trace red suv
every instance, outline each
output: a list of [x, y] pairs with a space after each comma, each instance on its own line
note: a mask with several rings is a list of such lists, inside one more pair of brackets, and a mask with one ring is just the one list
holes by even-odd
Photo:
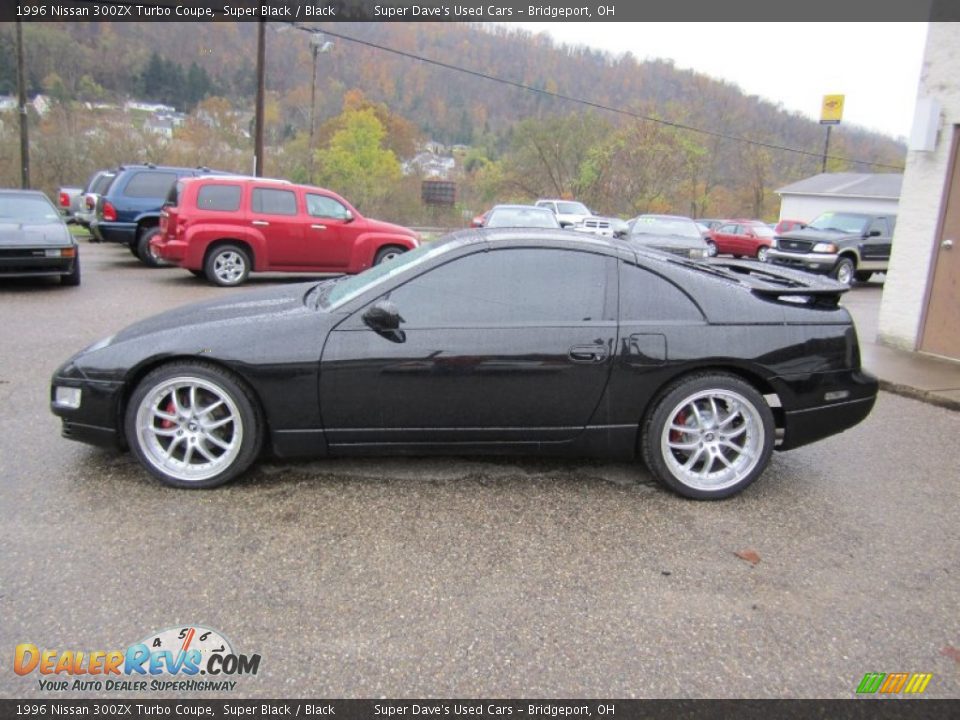
[[418, 235], [410, 229], [363, 217], [343, 198], [328, 190], [276, 180], [221, 176], [182, 179], [176, 183], [161, 214], [160, 233], [150, 241], [150, 251], [157, 258], [172, 262], [221, 286], [234, 286], [243, 283], [251, 271], [358, 273], [419, 245]]

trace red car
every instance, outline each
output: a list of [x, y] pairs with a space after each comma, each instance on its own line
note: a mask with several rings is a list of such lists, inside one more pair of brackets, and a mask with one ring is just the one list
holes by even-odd
[[150, 251], [155, 257], [178, 265], [221, 286], [235, 286], [244, 282], [251, 271], [356, 273], [419, 246], [419, 236], [410, 229], [364, 217], [343, 198], [329, 190], [277, 180], [223, 176], [208, 176], [178, 180], [161, 214], [160, 232], [150, 243]]
[[764, 223], [757, 220], [729, 220], [709, 232], [707, 243], [710, 248], [711, 254], [731, 254], [735, 257], [748, 256], [764, 261], [775, 236], [774, 230]]

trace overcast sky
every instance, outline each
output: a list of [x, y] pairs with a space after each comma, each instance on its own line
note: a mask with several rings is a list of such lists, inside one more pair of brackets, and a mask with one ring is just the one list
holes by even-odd
[[818, 120], [823, 94], [845, 94], [844, 121], [895, 136], [909, 136], [926, 35], [926, 23], [556, 23], [509, 23], [534, 32], [546, 32], [562, 44], [581, 44], [619, 54], [628, 51], [640, 60], [648, 58], [671, 58], [677, 67], [690, 69], [734, 83], [748, 94], [755, 94]]

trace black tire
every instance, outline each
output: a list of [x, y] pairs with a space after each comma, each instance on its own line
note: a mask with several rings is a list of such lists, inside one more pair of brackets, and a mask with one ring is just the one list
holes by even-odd
[[848, 286], [853, 284], [855, 277], [855, 263], [849, 258], [845, 257], [841, 257], [831, 274], [831, 277]]
[[661, 483], [682, 496], [703, 500], [723, 499], [741, 492], [763, 472], [769, 462], [775, 442], [775, 426], [772, 412], [761, 394], [750, 384], [736, 376], [712, 372], [686, 376], [670, 384], [659, 397], [642, 423], [641, 454], [649, 470]]
[[378, 265], [395, 257], [407, 251], [406, 249], [398, 246], [386, 246], [379, 249], [375, 256], [373, 264]]
[[718, 249], [715, 243], [711, 240], [706, 240], [707, 250], [707, 257], [716, 257], [718, 254]]
[[139, 259], [138, 242], [135, 240], [129, 244], [128, 248], [133, 256]]
[[251, 260], [246, 250], [240, 246], [232, 243], [228, 243], [216, 247], [208, 253], [204, 265], [204, 273], [209, 281], [220, 286], [229, 287], [241, 285], [248, 278], [251, 267]]
[[160, 227], [149, 227], [140, 232], [137, 240], [136, 253], [137, 257], [147, 266], [151, 268], [155, 268], [167, 265], [166, 261], [156, 255], [151, 251], [149, 243], [152, 239], [160, 234]]
[[74, 260], [73, 267], [70, 273], [62, 275], [60, 279], [62, 286], [79, 286], [81, 283], [81, 269], [79, 253], [78, 253]]
[[868, 282], [873, 275], [873, 271], [857, 271], [854, 276], [857, 282]]
[[[131, 450], [148, 472], [165, 484], [180, 488], [211, 488], [231, 481], [245, 471], [259, 456], [263, 440], [264, 425], [255, 396], [236, 375], [216, 365], [195, 361], [170, 363], [153, 370], [137, 385], [126, 407], [124, 429]], [[157, 410], [175, 417], [168, 420], [157, 414]]]

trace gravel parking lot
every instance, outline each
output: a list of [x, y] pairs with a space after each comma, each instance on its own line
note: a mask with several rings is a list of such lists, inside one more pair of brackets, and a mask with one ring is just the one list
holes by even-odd
[[[865, 672], [933, 672], [926, 696], [960, 697], [960, 535], [957, 531], [960, 414], [884, 393], [865, 424], [818, 444], [775, 456], [770, 469], [751, 489], [720, 504], [685, 501], [653, 485], [642, 465], [540, 460], [458, 458], [263, 462], [239, 482], [207, 493], [171, 490], [150, 479], [131, 457], [61, 440], [58, 420], [47, 410], [49, 375], [72, 352], [148, 314], [188, 302], [238, 292], [214, 287], [178, 269], [148, 270], [120, 247], [82, 243], [83, 285], [65, 289], [52, 282], [0, 282], [0, 317], [5, 337], [0, 354], [0, 531], [4, 549], [0, 573], [0, 697], [84, 697], [39, 691], [36, 676], [18, 677], [9, 663], [16, 644], [29, 642], [45, 648], [99, 650], [123, 648], [160, 629], [196, 623], [221, 630], [239, 652], [263, 655], [258, 676], [241, 678], [232, 697], [513, 697], [850, 697]], [[301, 280], [273, 276], [254, 279], [250, 286]]]

